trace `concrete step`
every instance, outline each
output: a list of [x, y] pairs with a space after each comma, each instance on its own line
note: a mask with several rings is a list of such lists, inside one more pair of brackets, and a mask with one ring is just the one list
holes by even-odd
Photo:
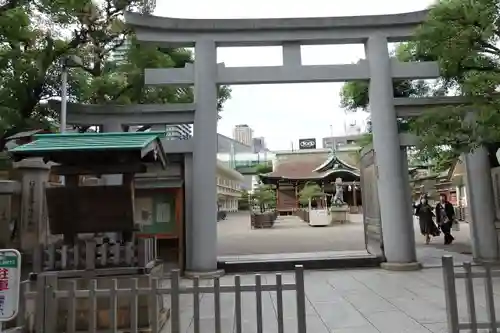
[[365, 251], [333, 251], [329, 252], [303, 253], [288, 253], [274, 254], [252, 255], [226, 256], [218, 258], [218, 268], [223, 270], [227, 273], [267, 272], [272, 271], [284, 271], [293, 270], [296, 265], [303, 265], [305, 269], [333, 269], [360, 268], [379, 267], [382, 260], [377, 256], [370, 254]]

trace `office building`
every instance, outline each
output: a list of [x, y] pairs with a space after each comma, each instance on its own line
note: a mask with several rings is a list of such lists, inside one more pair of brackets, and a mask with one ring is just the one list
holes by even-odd
[[188, 124], [178, 124], [176, 125], [167, 125], [165, 129], [166, 132], [166, 136], [170, 137], [172, 140], [177, 139], [187, 139], [191, 137], [192, 135], [192, 125]]
[[253, 152], [255, 153], [259, 153], [267, 150], [265, 139], [264, 137], [255, 137], [257, 138], [253, 138], [252, 142]]
[[253, 142], [253, 131], [249, 126], [245, 124], [240, 124], [242, 125], [236, 125], [233, 130], [233, 138], [237, 141], [249, 146], [252, 146]]
[[170, 140], [184, 140], [190, 138], [192, 135], [192, 125], [188, 124], [171, 124], [167, 125], [155, 125], [151, 127], [151, 131], [165, 131], [167, 138], [168, 136]]
[[343, 146], [354, 145], [355, 145], [357, 141], [363, 137], [363, 134], [358, 134], [354, 135], [350, 135], [331, 137], [323, 137], [322, 142], [323, 148], [334, 149], [336, 149]]
[[229, 167], [222, 162], [218, 160], [217, 165], [216, 183], [217, 181], [217, 200], [219, 209], [228, 212], [234, 212], [238, 211], [238, 201], [242, 194], [243, 188], [244, 176], [239, 173], [235, 170]]

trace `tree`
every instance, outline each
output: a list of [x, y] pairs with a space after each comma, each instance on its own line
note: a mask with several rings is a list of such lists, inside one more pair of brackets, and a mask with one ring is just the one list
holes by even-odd
[[[174, 103], [191, 102], [193, 98], [192, 88], [166, 87], [144, 87], [144, 68], [167, 67], [181, 67], [193, 61], [192, 53], [185, 49], [168, 49], [139, 45], [132, 31], [126, 27], [123, 21], [123, 12], [129, 10], [150, 13], [154, 8], [154, 0], [106, 0], [95, 2], [88, 0], [37, 0], [33, 1], [9, 0], [0, 7], [0, 110], [2, 114], [0, 121], [1, 149], [6, 137], [19, 131], [35, 127], [49, 127], [58, 117], [57, 112], [41, 105], [43, 101], [60, 96], [61, 59], [70, 54], [79, 55], [83, 60], [81, 68], [71, 69], [68, 95], [73, 102], [126, 104], [135, 103]], [[230, 89], [222, 86], [219, 91], [219, 109], [230, 96]], [[125, 54], [117, 56], [120, 50], [125, 50]], [[68, 31], [73, 31], [69, 38]]]
[[[409, 97], [442, 96], [454, 91], [470, 97], [474, 102], [474, 108], [484, 109], [484, 96], [491, 95], [491, 85], [479, 82], [489, 83], [488, 79], [477, 80], [480, 74], [491, 69], [491, 58], [486, 62], [480, 45], [489, 50], [491, 41], [483, 41], [474, 46], [473, 40], [485, 35], [476, 31], [479, 21], [483, 31], [488, 25], [488, 19], [480, 18], [482, 14], [491, 19], [496, 9], [492, 5], [495, 1], [468, 2], [461, 0], [443, 0], [430, 9], [429, 18], [418, 32], [416, 41], [402, 44], [396, 49], [395, 56], [399, 61], [439, 61], [443, 76], [436, 84], [432, 85], [424, 81], [394, 80], [394, 97]], [[491, 125], [496, 122], [495, 112], [482, 113], [476, 124], [465, 121], [467, 108], [454, 106], [434, 109], [417, 118], [409, 120], [398, 119], [400, 131], [411, 131], [421, 138], [414, 155], [417, 161], [431, 164], [435, 172], [448, 169], [462, 152], [472, 150], [482, 140], [488, 139], [498, 140], [492, 137]], [[368, 84], [364, 82], [350, 82], [343, 86], [341, 104], [351, 110], [359, 108], [366, 109], [368, 102]], [[489, 65], [481, 67], [485, 62]], [[455, 21], [460, 22], [457, 27]], [[370, 140], [363, 140], [365, 144]]]
[[326, 195], [325, 194], [319, 185], [313, 182], [309, 182], [305, 184], [305, 185], [299, 193], [299, 202], [302, 204], [306, 204], [308, 205], [308, 209], [311, 211], [312, 207], [311, 203], [313, 199]]
[[[349, 111], [368, 110], [369, 100], [369, 81], [352, 81], [344, 84], [340, 93], [341, 101], [341, 106]], [[444, 95], [447, 91], [445, 85], [441, 84], [437, 86], [433, 86], [424, 80], [393, 80], [393, 97], [422, 97], [428, 95]], [[414, 42], [401, 43], [391, 55], [399, 61], [404, 62], [419, 60], [417, 57], [417, 46]]]
[[[500, 50], [497, 46], [500, 35], [500, 9], [498, 0], [479, 0], [475, 1], [453, 0], [442, 0], [431, 8], [427, 22], [423, 25], [418, 33], [417, 52], [420, 58], [439, 61], [442, 75], [448, 84], [456, 89], [459, 94], [468, 97], [473, 106], [465, 106], [441, 108], [429, 112], [416, 121], [416, 133], [420, 135], [425, 146], [444, 146], [458, 152], [467, 152], [479, 145], [500, 141], [500, 125], [499, 102], [497, 91], [500, 81]], [[467, 119], [469, 109], [474, 109], [475, 122]]]
[[[48, 125], [47, 118], [51, 116], [48, 110], [40, 107], [39, 102], [51, 95], [54, 90], [52, 83], [53, 66], [59, 58], [66, 54], [71, 50], [86, 42], [86, 34], [82, 31], [75, 31], [70, 38], [60, 38], [60, 30], [73, 23], [63, 18], [62, 12], [66, 11], [71, 12], [69, 6], [57, 10], [49, 0], [36, 0], [32, 1], [14, 0], [2, 1], [0, 8], [0, 110], [1, 114], [0, 125], [0, 131], [3, 139], [16, 132], [33, 126], [44, 127]], [[84, 9], [89, 1], [80, 1], [78, 6]], [[55, 25], [60, 29], [52, 29]], [[3, 148], [4, 140], [0, 144]]]
[[[500, 38], [500, 8], [497, 0], [480, 0], [476, 1], [456, 0], [441, 0], [431, 8], [427, 20], [418, 31], [413, 54], [417, 60], [439, 61], [442, 76], [440, 93], [451, 91], [468, 98], [472, 105], [436, 108], [415, 119], [410, 129], [419, 136], [421, 140], [419, 147], [423, 155], [437, 164], [447, 165], [461, 153], [470, 151], [480, 145], [497, 146], [500, 139], [500, 123], [498, 89], [500, 78], [500, 49], [497, 45]], [[471, 120], [470, 110], [475, 110]]]
[[259, 207], [261, 213], [264, 213], [267, 207], [274, 204], [276, 200], [276, 196], [275, 191], [272, 187], [273, 186], [269, 185], [260, 184], [254, 191], [252, 195], [252, 198], [256, 203]]
[[[186, 49], [160, 48], [140, 44], [136, 39], [132, 31], [125, 26], [122, 18], [124, 10], [131, 10], [131, 3], [127, 6], [116, 6], [114, 0], [106, 0], [102, 6], [95, 6], [96, 15], [89, 22], [89, 34], [91, 43], [78, 50], [80, 55], [84, 60], [84, 64], [81, 69], [75, 70], [73, 92], [75, 100], [81, 103], [145, 104], [164, 103], [184, 103], [193, 101], [193, 88], [182, 88], [173, 86], [161, 87], [147, 87], [144, 83], [144, 69], [149, 68], [183, 67], [188, 63], [194, 62], [192, 52]], [[218, 108], [222, 109], [223, 104], [230, 96], [230, 89], [224, 86], [219, 89], [219, 95]], [[122, 47], [127, 53], [119, 57], [115, 56]], [[147, 8], [151, 8], [151, 3]]]
[[[442, 80], [435, 85], [423, 80], [393, 80], [393, 94], [394, 98], [411, 97], [437, 96], [446, 94], [448, 90], [448, 85]], [[354, 112], [361, 110], [367, 111], [369, 104], [369, 81], [352, 81], [344, 84], [340, 93], [341, 99], [341, 106], [349, 111]], [[419, 60], [417, 52], [417, 44], [413, 42], [399, 44], [391, 56], [402, 62], [415, 61]], [[406, 119], [397, 119], [400, 132], [405, 132], [411, 130], [415, 121]], [[372, 143], [371, 126], [370, 120], [368, 126], [368, 134], [364, 136], [358, 143], [363, 147]]]

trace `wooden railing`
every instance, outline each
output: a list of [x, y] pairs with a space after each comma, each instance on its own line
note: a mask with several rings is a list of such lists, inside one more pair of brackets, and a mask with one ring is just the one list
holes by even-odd
[[134, 242], [128, 242], [124, 244], [119, 243], [101, 242], [99, 243], [94, 240], [79, 241], [73, 246], [59, 244], [41, 245], [35, 250], [33, 262], [33, 266], [34, 273], [38, 273], [46, 271], [85, 270], [91, 270], [103, 268], [136, 267], [145, 268], [157, 258], [156, 240], [153, 238], [141, 238]]

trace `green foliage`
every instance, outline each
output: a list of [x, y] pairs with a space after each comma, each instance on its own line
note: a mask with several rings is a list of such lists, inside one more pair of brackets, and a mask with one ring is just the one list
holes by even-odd
[[258, 164], [255, 168], [257, 174], [264, 174], [269, 173], [273, 171], [272, 165], [266, 164]]
[[[467, 1], [453, 0], [442, 0], [431, 9], [428, 20], [421, 28], [418, 34], [418, 53], [422, 58], [439, 61], [441, 71], [449, 86], [455, 87], [458, 92], [471, 100], [472, 106], [460, 106], [453, 108], [439, 108], [428, 112], [416, 121], [415, 130], [422, 138], [421, 146], [442, 145], [458, 153], [469, 151], [481, 144], [500, 141], [500, 118], [497, 91], [500, 81], [500, 50], [497, 46], [500, 37], [499, 22], [500, 17], [498, 1], [488, 0]], [[467, 109], [474, 110], [475, 121], [469, 121]]]
[[[400, 44], [395, 53], [395, 57], [401, 61], [438, 61], [443, 76], [437, 85], [431, 86], [424, 82], [394, 81], [394, 97], [415, 97], [443, 95], [452, 92], [465, 96], [473, 103], [468, 106], [441, 107], [429, 110], [419, 117], [404, 125], [421, 138], [416, 156], [424, 161], [431, 162], [438, 172], [450, 166], [452, 162], [460, 153], [469, 151], [482, 144], [500, 141], [500, 104], [497, 91], [500, 83], [500, 49], [497, 45], [500, 38], [500, 8], [498, 0], [479, 0], [475, 1], [455, 0], [441, 0], [431, 7], [427, 21], [419, 29], [415, 42]], [[343, 107], [352, 110], [367, 108], [368, 103], [368, 90], [366, 82], [349, 82], [343, 88], [341, 94]], [[468, 113], [468, 110], [475, 110], [473, 120]]]
[[366, 147], [372, 144], [373, 140], [373, 138], [372, 133], [367, 133], [355, 142], [362, 148]]
[[308, 204], [312, 199], [326, 195], [318, 184], [311, 182], [307, 182], [299, 193], [299, 202], [302, 204]]
[[[355, 111], [359, 109], [367, 110], [369, 103], [369, 81], [352, 81], [344, 84], [340, 93], [341, 101], [341, 107], [351, 111]], [[393, 96], [397, 98], [400, 97], [420, 97], [433, 94], [436, 95], [441, 95], [444, 93], [441, 84], [437, 87], [431, 85], [423, 80], [393, 80]], [[393, 57], [402, 62], [414, 61], [418, 60], [417, 55], [417, 48], [416, 44], [412, 42], [400, 44], [396, 49]]]
[[[144, 87], [144, 68], [181, 67], [193, 61], [193, 54], [187, 49], [164, 49], [138, 44], [133, 32], [123, 22], [124, 11], [139, 11], [150, 13], [154, 8], [155, 0], [104, 0], [100, 1], [84, 0], [5, 0], [0, 5], [0, 151], [4, 143], [2, 139], [24, 129], [52, 127], [59, 116], [57, 112], [45, 106], [43, 102], [60, 96], [62, 60], [69, 55], [78, 55], [83, 61], [83, 66], [69, 70], [69, 83], [68, 94], [70, 101], [84, 103], [126, 104], [137, 103], [176, 103], [191, 102], [193, 98], [193, 88], [175, 87]], [[230, 89], [222, 86], [219, 90], [219, 110], [230, 96]]]
[[252, 200], [259, 206], [261, 213], [265, 211], [266, 207], [270, 207], [269, 206], [274, 204], [276, 200], [276, 194], [274, 188], [270, 185], [268, 185], [260, 184], [254, 191], [252, 195]]
[[247, 190], [243, 190], [242, 193], [241, 197], [238, 200], [238, 210], [249, 210], [249, 198], [250, 200], [249, 194]]

